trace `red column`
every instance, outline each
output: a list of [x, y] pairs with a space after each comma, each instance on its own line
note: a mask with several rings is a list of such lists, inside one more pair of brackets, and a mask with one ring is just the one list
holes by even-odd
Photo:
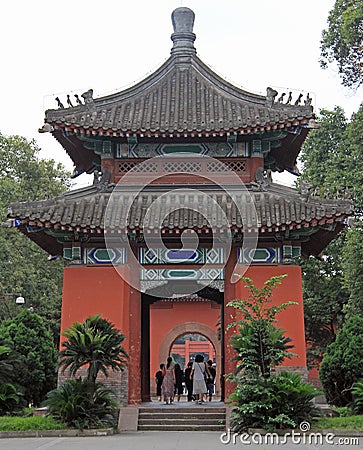
[[[237, 248], [232, 247], [228, 261], [225, 267], [225, 277], [224, 300], [224, 320], [222, 325], [224, 334], [224, 367], [221, 368], [224, 375], [226, 374], [233, 373], [235, 369], [235, 362], [231, 361], [235, 355], [234, 351], [230, 344], [230, 338], [233, 333], [232, 329], [227, 330], [228, 325], [234, 320], [235, 314], [234, 308], [226, 306], [230, 301], [236, 299], [235, 290], [236, 283], [232, 283], [231, 278], [236, 279], [233, 277], [237, 260]], [[224, 381], [224, 398], [227, 403], [230, 395], [234, 389], [234, 384], [228, 381]]]
[[141, 312], [141, 292], [130, 286], [129, 297], [129, 353], [130, 359], [129, 363], [128, 380], [129, 404], [141, 404], [141, 369], [142, 365], [141, 356], [141, 319], [142, 321]]

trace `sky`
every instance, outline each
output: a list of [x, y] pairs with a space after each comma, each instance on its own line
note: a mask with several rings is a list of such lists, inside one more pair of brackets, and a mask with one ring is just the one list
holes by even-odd
[[[332, 109], [337, 105], [342, 106], [348, 118], [357, 110], [361, 101], [361, 92], [353, 92], [342, 86], [336, 68], [320, 69], [319, 62], [321, 32], [327, 25], [328, 14], [336, 0], [305, 0], [301, 2], [286, 0], [151, 0], [118, 1], [112, 0], [64, 0], [57, 2], [38, 0], [13, 0], [0, 3], [0, 41], [1, 45], [0, 96], [0, 132], [5, 135], [17, 134], [36, 140], [41, 149], [41, 157], [50, 158], [62, 163], [71, 171], [73, 164], [63, 149], [49, 133], [39, 134], [37, 129], [44, 124], [44, 110], [57, 107], [55, 100], [56, 95], [66, 104], [66, 94], [81, 94], [92, 87], [95, 98], [121, 90], [139, 81], [159, 67], [170, 56], [172, 27], [171, 12], [180, 5], [191, 8], [195, 14], [194, 31], [197, 37], [195, 43], [198, 56], [216, 72], [232, 83], [248, 91], [265, 95], [268, 85], [280, 92], [292, 90], [296, 98], [300, 92], [310, 93], [316, 113], [322, 108]], [[92, 180], [83, 174], [77, 181], [77, 186], [86, 185]], [[281, 182], [289, 185], [290, 179], [281, 177]]]

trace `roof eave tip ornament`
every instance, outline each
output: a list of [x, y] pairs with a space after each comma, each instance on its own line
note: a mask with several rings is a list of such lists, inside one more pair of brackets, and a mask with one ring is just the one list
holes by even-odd
[[38, 129], [38, 132], [41, 133], [45, 133], [50, 132], [51, 134], [54, 130], [54, 127], [50, 124], [46, 122], [42, 127]]
[[192, 55], [196, 54], [196, 50], [194, 46], [194, 42], [197, 36], [193, 32], [193, 30], [195, 15], [193, 11], [189, 8], [185, 7], [179, 7], [173, 11], [171, 16], [174, 32], [171, 36], [171, 40], [173, 41], [173, 47], [171, 50], [171, 55]]

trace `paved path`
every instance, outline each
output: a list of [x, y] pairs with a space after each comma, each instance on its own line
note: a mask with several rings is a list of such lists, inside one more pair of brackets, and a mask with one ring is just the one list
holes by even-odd
[[[340, 449], [347, 449], [352, 450], [363, 449], [363, 439], [361, 436], [359, 445], [344, 445], [344, 442], [348, 443], [353, 441], [342, 441], [340, 446], [336, 437], [333, 443], [314, 444], [310, 445], [302, 442], [295, 444], [290, 440], [284, 445], [260, 444], [243, 444], [238, 438], [235, 443], [231, 441], [227, 443], [228, 437], [224, 435], [225, 445], [220, 441], [221, 433], [217, 432], [127, 432], [121, 434], [104, 437], [95, 437], [39, 438], [22, 438], [0, 439], [0, 450], [7, 450], [117, 450], [211, 450], [234, 449], [245, 448], [251, 450], [270, 450], [277, 449], [295, 450]], [[343, 439], [353, 439], [351, 438], [340, 438]]]

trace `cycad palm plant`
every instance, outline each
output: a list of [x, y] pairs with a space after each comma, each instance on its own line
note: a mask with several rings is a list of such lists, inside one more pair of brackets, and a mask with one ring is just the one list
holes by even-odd
[[95, 391], [96, 380], [99, 372], [103, 373], [107, 378], [109, 369], [116, 371], [123, 371], [127, 364], [128, 355], [122, 346], [125, 336], [111, 323], [99, 315], [88, 317], [83, 323], [75, 323], [63, 333], [67, 340], [61, 345], [65, 348], [59, 352], [60, 364], [63, 373], [67, 368], [73, 377], [82, 367], [87, 366], [87, 371], [86, 380], [89, 384], [89, 392], [92, 397]]

